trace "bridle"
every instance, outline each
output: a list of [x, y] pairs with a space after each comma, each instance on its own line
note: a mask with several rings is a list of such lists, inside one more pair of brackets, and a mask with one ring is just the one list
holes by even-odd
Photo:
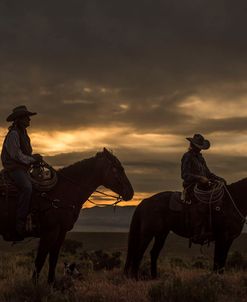
[[[94, 192], [96, 192], [104, 196], [112, 198], [117, 200], [114, 203], [110, 204], [98, 204], [88, 198], [87, 200], [91, 203], [95, 205], [100, 207], [109, 206], [113, 206], [113, 207], [117, 206], [117, 204], [123, 200], [122, 196], [118, 196], [106, 193], [99, 190], [95, 190]], [[85, 184], [80, 184], [75, 181], [71, 178], [60, 172], [59, 173], [60, 177], [61, 176], [76, 187], [79, 191], [80, 192], [84, 192], [86, 188], [87, 189], [90, 190], [91, 188], [89, 185]], [[110, 171], [114, 165], [110, 159], [106, 157], [106, 160], [112, 164], [109, 164], [107, 169], [103, 177], [103, 183], [105, 182], [104, 180], [107, 179], [110, 172]], [[43, 160], [44, 165], [48, 167], [50, 169], [56, 172], [57, 172], [55, 169]], [[120, 169], [116, 167], [114, 167], [117, 169]]]
[[[115, 208], [119, 202], [121, 202], [123, 199], [121, 195], [117, 196], [103, 192], [99, 190], [95, 190], [94, 192], [96, 192], [104, 196], [112, 198], [117, 200], [114, 203], [110, 204], [102, 204], [104, 203], [99, 204], [95, 203], [95, 202], [88, 198], [88, 201], [93, 204], [99, 207], [113, 206]], [[114, 168], [117, 170], [119, 170], [110, 159], [106, 157], [106, 159], [109, 163], [110, 162], [106, 171], [104, 174], [102, 182], [105, 183], [105, 179], [107, 179], [111, 169]], [[119, 177], [117, 175], [118, 179], [119, 181]], [[121, 168], [123, 169], [122, 166]]]

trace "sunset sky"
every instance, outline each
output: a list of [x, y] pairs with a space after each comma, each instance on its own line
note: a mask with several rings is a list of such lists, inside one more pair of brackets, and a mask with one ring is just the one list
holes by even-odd
[[15, 106], [26, 104], [29, 110], [39, 112], [32, 120], [29, 130], [35, 152], [41, 153], [50, 164], [60, 167], [94, 155], [104, 147], [110, 148], [123, 164], [136, 192], [135, 202], [160, 190], [181, 190], [180, 167], [181, 157], [189, 146], [185, 138], [199, 132], [211, 141], [212, 148], [204, 153], [211, 170], [232, 182], [247, 176], [247, 2], [242, 0], [236, 2], [228, 0], [160, 0], [156, 1], [134, 0], [80, 0], [6, 1], [0, 0], [0, 134], [1, 144], [9, 125], [5, 120]]

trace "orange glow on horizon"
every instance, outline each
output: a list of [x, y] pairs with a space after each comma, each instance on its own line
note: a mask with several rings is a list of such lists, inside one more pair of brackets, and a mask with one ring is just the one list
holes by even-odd
[[[99, 206], [104, 205], [111, 206], [116, 201], [113, 197], [110, 201], [109, 198], [103, 199], [96, 199], [101, 195], [96, 192], [97, 193], [93, 193], [91, 197], [89, 199], [93, 201], [93, 203], [92, 203], [89, 201], [85, 202], [82, 207], [83, 208], [90, 208], [95, 206], [96, 203]], [[149, 192], [135, 192], [133, 199], [129, 201], [122, 201], [117, 204], [117, 206], [137, 206], [143, 199], [151, 196], [153, 194]], [[113, 195], [117, 195], [116, 194], [109, 191], [109, 194]], [[106, 192], [103, 190], [102, 190], [102, 191]]]

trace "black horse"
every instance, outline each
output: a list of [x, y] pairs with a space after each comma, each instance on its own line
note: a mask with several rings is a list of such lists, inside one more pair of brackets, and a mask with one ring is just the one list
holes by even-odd
[[35, 263], [35, 269], [33, 275], [33, 279], [36, 283], [47, 256], [49, 253], [49, 264], [48, 283], [53, 283], [55, 279], [55, 271], [60, 249], [64, 241], [67, 231], [71, 230], [78, 217], [83, 204], [87, 201], [91, 194], [96, 190], [98, 186], [102, 185], [118, 194], [126, 201], [132, 199], [134, 192], [132, 187], [119, 160], [104, 147], [104, 151], [97, 153], [94, 157], [80, 161], [57, 171], [58, 181], [53, 189], [45, 194], [38, 194], [34, 192], [32, 200], [34, 207], [36, 206], [39, 217], [40, 229], [40, 240]]
[[[154, 243], [150, 253], [151, 259], [151, 275], [153, 278], [157, 277], [157, 260], [160, 252], [170, 231], [172, 231], [176, 234], [183, 237], [190, 238], [191, 234], [186, 227], [185, 215], [184, 211], [174, 211], [170, 209], [169, 204], [171, 196], [175, 192], [162, 192], [143, 200], [137, 207], [132, 218], [129, 234], [128, 250], [125, 268], [125, 273], [129, 276], [138, 278], [138, 271], [143, 255], [151, 240], [154, 238]], [[247, 212], [247, 203], [246, 199], [247, 193], [247, 178], [226, 186], [222, 202], [221, 209], [212, 210], [212, 241], [215, 241], [214, 258], [214, 264], [213, 269], [217, 272], [223, 272], [228, 253], [234, 239], [239, 236], [242, 230]]]

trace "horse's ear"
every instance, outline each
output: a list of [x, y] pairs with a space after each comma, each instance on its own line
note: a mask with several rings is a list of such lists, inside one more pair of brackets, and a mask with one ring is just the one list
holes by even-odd
[[104, 147], [103, 149], [103, 153], [107, 158], [111, 159], [112, 158], [112, 154], [108, 149]]
[[103, 151], [106, 156], [109, 156], [110, 154], [110, 153], [107, 148], [106, 149], [104, 146]]

